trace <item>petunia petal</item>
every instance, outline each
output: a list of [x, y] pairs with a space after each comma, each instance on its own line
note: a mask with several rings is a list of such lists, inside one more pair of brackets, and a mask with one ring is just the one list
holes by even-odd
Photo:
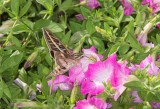
[[102, 93], [104, 91], [104, 87], [103, 83], [99, 82], [92, 82], [88, 80], [84, 80], [82, 83], [81, 88], [81, 93], [85, 95], [86, 94], [96, 95]]
[[48, 87], [49, 85], [52, 89], [52, 91], [56, 91], [58, 88], [58, 87], [62, 90], [71, 90], [73, 86], [74, 85], [70, 82], [68, 77], [64, 75], [60, 75], [56, 77], [55, 80], [52, 80], [52, 79], [48, 81]]

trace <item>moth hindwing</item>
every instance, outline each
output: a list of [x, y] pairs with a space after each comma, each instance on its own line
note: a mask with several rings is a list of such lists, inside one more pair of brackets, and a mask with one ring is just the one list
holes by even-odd
[[70, 52], [69, 49], [66, 48], [60, 40], [47, 29], [42, 29], [43, 31], [44, 38], [47, 45], [53, 58], [54, 58], [57, 66], [55, 68], [52, 73], [49, 74], [48, 77], [55, 76], [62, 74], [66, 72], [72, 67], [78, 64], [79, 63], [79, 59], [76, 58], [76, 55]]

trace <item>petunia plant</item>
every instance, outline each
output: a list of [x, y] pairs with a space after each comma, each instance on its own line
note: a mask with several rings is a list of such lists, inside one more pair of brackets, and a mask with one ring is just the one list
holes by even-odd
[[[156, 109], [160, 108], [160, 23], [160, 0], [0, 0], [0, 73], [0, 108], [5, 109], [31, 108], [56, 109]], [[57, 43], [56, 47], [59, 51], [61, 45], [63, 45], [71, 52], [72, 56], [78, 55], [76, 64], [63, 74], [50, 77], [52, 78], [47, 78], [50, 73], [58, 66], [54, 55], [52, 59], [53, 51], [50, 52], [45, 41], [42, 31], [43, 28], [50, 30], [61, 43]], [[65, 63], [70, 64], [69, 62], [64, 61]], [[68, 58], [64, 54], [63, 57]]]

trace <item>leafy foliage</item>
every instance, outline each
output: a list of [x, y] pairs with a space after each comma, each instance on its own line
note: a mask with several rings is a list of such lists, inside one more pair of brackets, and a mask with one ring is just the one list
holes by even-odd
[[[160, 21], [159, 13], [150, 16], [150, 11], [147, 6], [141, 5], [140, 0], [131, 0], [135, 11], [132, 16], [124, 16], [123, 8], [119, 1], [115, 0], [99, 0], [101, 7], [91, 10], [86, 5], [78, 3], [80, 1], [70, 0], [0, 0], [0, 12], [1, 22], [0, 33], [5, 36], [0, 37], [0, 108], [17, 108], [18, 106], [36, 108], [51, 108], [55, 107], [57, 109], [70, 109], [74, 107], [76, 101], [85, 98], [79, 92], [76, 98], [72, 98], [74, 94], [68, 91], [64, 91], [59, 90], [52, 94], [47, 84], [46, 76], [52, 71], [55, 66], [53, 59], [51, 57], [44, 40], [41, 29], [46, 28], [50, 29], [68, 48], [72, 49], [76, 52], [80, 52], [84, 48], [89, 48], [92, 44], [97, 48], [98, 52], [106, 58], [110, 55], [115, 52], [118, 54], [118, 58], [122, 60], [126, 60], [130, 63], [140, 63], [144, 58], [150, 54], [156, 58], [156, 56], [160, 55], [159, 47], [160, 41], [160, 31], [156, 26]], [[160, 91], [159, 85], [160, 81], [160, 75], [156, 79], [137, 74], [137, 77], [141, 77], [139, 81], [132, 81], [125, 84], [126, 87], [132, 89], [137, 90], [142, 99], [147, 102], [143, 105], [145, 106], [149, 105], [147, 103], [153, 100], [160, 101], [159, 95]], [[140, 33], [148, 22], [152, 22], [154, 30], [148, 34], [149, 41], [154, 43], [154, 48], [144, 47], [138, 42], [136, 38]], [[127, 104], [128, 101], [125, 98], [122, 104], [113, 102], [112, 108], [122, 107], [120, 108], [130, 108], [128, 107], [134, 104]], [[28, 85], [24, 87], [17, 86], [14, 82], [15, 78], [19, 78]], [[79, 21], [74, 16], [80, 12], [84, 17], [84, 21]], [[39, 92], [36, 88], [36, 84], [42, 84], [42, 92]], [[36, 92], [36, 97], [33, 101], [30, 96]], [[144, 108], [141, 104], [136, 108]], [[158, 61], [156, 65], [160, 65]]]

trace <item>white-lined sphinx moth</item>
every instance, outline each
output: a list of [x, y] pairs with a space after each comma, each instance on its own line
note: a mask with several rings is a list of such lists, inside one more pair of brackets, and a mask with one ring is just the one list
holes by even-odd
[[54, 58], [57, 65], [53, 71], [53, 72], [48, 75], [47, 77], [58, 76], [56, 75], [64, 74], [66, 72], [72, 67], [78, 64], [79, 62], [79, 60], [74, 53], [70, 52], [70, 50], [65, 47], [58, 38], [54, 35], [47, 29], [43, 29], [45, 28], [42, 29], [44, 38], [47, 45], [53, 58]]

